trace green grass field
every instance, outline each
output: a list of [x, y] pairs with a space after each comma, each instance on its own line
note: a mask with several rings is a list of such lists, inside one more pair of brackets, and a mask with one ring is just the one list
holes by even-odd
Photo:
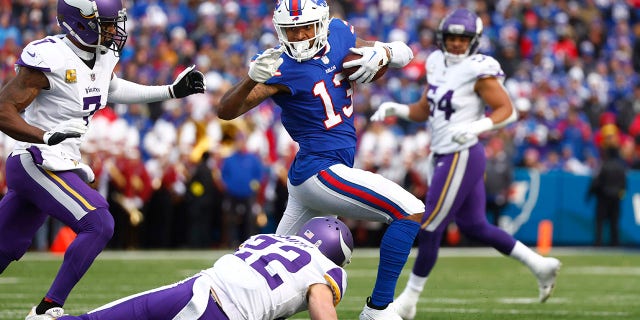
[[[446, 248], [441, 250], [440, 258], [419, 303], [417, 319], [433, 320], [468, 319], [478, 320], [523, 319], [640, 319], [640, 252], [629, 250], [594, 250], [586, 248], [554, 248], [553, 255], [561, 259], [563, 263], [554, 296], [544, 304], [537, 303], [537, 283], [527, 268], [512, 259], [504, 258], [492, 250], [483, 248], [453, 249]], [[225, 251], [166, 251], [160, 252], [108, 251], [103, 253], [76, 287], [67, 301], [65, 310], [75, 315], [121, 297], [180, 280], [207, 267]], [[39, 301], [48, 288], [61, 261], [61, 257], [43, 253], [28, 253], [21, 261], [13, 263], [0, 277], [0, 320], [23, 319], [30, 307]], [[349, 275], [349, 285], [346, 295], [338, 308], [340, 319], [356, 319], [374, 283], [377, 265], [377, 250], [359, 249], [355, 253], [352, 263], [346, 267]], [[413, 259], [412, 257], [404, 270], [398, 286], [397, 293], [404, 287]], [[308, 319], [307, 313], [301, 313], [291, 319]]]

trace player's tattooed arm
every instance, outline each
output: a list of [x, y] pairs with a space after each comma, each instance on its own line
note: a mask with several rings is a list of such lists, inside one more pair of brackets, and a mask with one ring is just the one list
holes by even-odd
[[224, 120], [230, 120], [234, 119], [250, 110], [271, 96], [278, 93], [290, 92], [285, 86], [277, 85], [268, 85], [257, 83], [248, 77], [245, 78], [232, 87], [223, 95], [217, 108], [218, 117]]
[[356, 47], [360, 47], [373, 46], [375, 43], [375, 41], [371, 41], [362, 39], [361, 38], [357, 38], [356, 41]]

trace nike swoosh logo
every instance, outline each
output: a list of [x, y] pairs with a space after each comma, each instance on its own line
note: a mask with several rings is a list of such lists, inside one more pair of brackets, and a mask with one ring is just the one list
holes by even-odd
[[377, 52], [374, 51], [372, 56], [370, 57], [369, 61], [370, 61], [374, 58], [377, 53]]
[[33, 53], [27, 51], [27, 52], [31, 57], [35, 57], [36, 55], [37, 54]]

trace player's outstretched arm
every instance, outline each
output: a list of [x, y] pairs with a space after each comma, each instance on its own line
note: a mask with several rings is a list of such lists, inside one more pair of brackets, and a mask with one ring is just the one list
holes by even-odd
[[108, 102], [127, 104], [156, 102], [176, 98], [183, 98], [190, 95], [198, 93], [204, 93], [206, 89], [206, 82], [203, 74], [199, 71], [195, 69], [195, 65], [192, 65], [181, 72], [176, 78], [173, 83], [169, 85], [153, 86], [144, 85], [119, 78], [113, 73], [110, 84]]
[[19, 115], [36, 97], [40, 92], [41, 89], [49, 87], [49, 83], [47, 78], [41, 71], [25, 67], [20, 67], [16, 76], [5, 85], [0, 91], [0, 130], [12, 138], [16, 140], [33, 143], [44, 143], [44, 137], [45, 131], [39, 128], [30, 125]]
[[310, 286], [308, 290], [307, 296], [309, 309], [309, 313], [311, 320], [334, 320], [338, 319], [336, 310], [333, 303], [333, 293], [328, 285], [319, 283]]

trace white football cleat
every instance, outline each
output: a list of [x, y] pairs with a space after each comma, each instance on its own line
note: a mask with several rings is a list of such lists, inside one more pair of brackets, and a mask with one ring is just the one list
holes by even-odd
[[[380, 310], [369, 307], [367, 303], [366, 303], [362, 311], [359, 316], [359, 320], [403, 320], [395, 311], [392, 304], [390, 304], [384, 309]], [[367, 300], [368, 303], [370, 301], [370, 297]]]
[[552, 257], [545, 257], [543, 265], [537, 267], [534, 273], [538, 281], [539, 289], [539, 302], [544, 303], [551, 295], [555, 286], [557, 274], [561, 266], [561, 262], [557, 259]]
[[397, 313], [403, 320], [413, 320], [416, 315], [416, 310], [417, 300], [411, 298], [405, 291], [409, 289], [405, 289], [392, 303], [393, 308]]
[[64, 312], [63, 308], [59, 307], [56, 307], [48, 309], [44, 314], [36, 314], [36, 306], [34, 306], [25, 318], [25, 320], [54, 320], [65, 315]]

